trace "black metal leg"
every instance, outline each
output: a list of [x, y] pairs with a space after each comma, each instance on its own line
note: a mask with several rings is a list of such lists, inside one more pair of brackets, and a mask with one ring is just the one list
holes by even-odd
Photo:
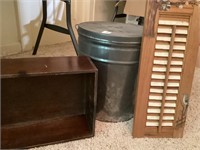
[[118, 6], [116, 6], [114, 12], [112, 20], [112, 22], [114, 22], [117, 14], [118, 12]]
[[117, 0], [115, 6], [115, 8], [114, 13], [112, 18], [112, 22], [114, 22], [116, 18], [122, 18], [126, 17], [126, 13], [125, 15], [124, 13], [118, 14], [119, 6], [120, 5], [118, 5], [120, 1], [118, 0]]
[[39, 32], [37, 38], [34, 48], [32, 55], [36, 55], [40, 42], [42, 36], [45, 26], [47, 18], [47, 4], [46, 0], [44, 0], [42, 1], [43, 9], [43, 17]]
[[47, 4], [46, 0], [41, 1], [43, 2], [43, 18], [40, 29], [38, 35], [33, 52], [33, 53], [31, 54], [36, 55], [40, 42], [43, 32], [45, 27], [51, 30], [52, 30], [62, 33], [70, 35], [73, 44], [77, 55], [78, 55], [78, 46], [77, 41], [75, 37], [71, 23], [71, 0], [61, 0], [65, 2], [66, 2], [66, 6], [67, 26], [68, 29], [66, 29], [62, 27], [56, 25], [48, 24], [46, 23], [47, 17]]
[[75, 49], [77, 56], [78, 54], [78, 44], [74, 34], [73, 29], [71, 23], [71, 0], [67, 0], [65, 1], [66, 3], [66, 8], [67, 12], [66, 10], [67, 21], [67, 25], [69, 33], [70, 36]]

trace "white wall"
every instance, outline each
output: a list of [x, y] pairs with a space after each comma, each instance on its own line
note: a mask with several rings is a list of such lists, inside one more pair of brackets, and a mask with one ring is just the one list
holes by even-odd
[[1, 0], [0, 3], [0, 46], [1, 54], [2, 56], [15, 53], [21, 51], [21, 47], [19, 37], [17, 24], [16, 11], [15, 3], [13, 2], [16, 0]]
[[[34, 47], [35, 43], [35, 42], [37, 38], [41, 23], [43, 14], [42, 11], [42, 0], [17, 0], [17, 5], [19, 24], [20, 37], [23, 51], [30, 50]], [[47, 3], [47, 23], [53, 24], [61, 26], [66, 27], [65, 10], [65, 3], [60, 1], [61, 0], [48, 0]], [[53, 31], [45, 28], [40, 44], [40, 46], [43, 45], [48, 45], [52, 44], [65, 42], [70, 40], [69, 35], [64, 34]]]
[[[115, 8], [115, 4], [116, 4], [114, 0], [96, 0], [95, 5], [95, 13], [94, 20], [97, 21], [112, 21], [112, 19], [114, 12]], [[125, 2], [120, 2], [122, 3], [119, 3], [118, 13], [123, 13], [123, 9], [125, 5]], [[119, 22], [125, 22], [125, 18], [118, 18], [114, 21]]]
[[111, 21], [112, 19], [113, 14], [114, 12], [114, 8], [115, 2], [112, 0], [96, 0], [95, 5], [95, 13], [94, 20], [97, 21]]
[[[1, 40], [0, 45], [1, 51], [1, 55], [5, 55], [17, 53], [28, 50], [32, 50], [36, 40], [39, 30], [42, 18], [42, 14], [41, 10], [42, 8], [42, 4], [41, 0], [1, 0], [0, 3], [1, 14], [0, 25], [0, 38]], [[113, 15], [115, 2], [112, 0], [72, 0], [72, 24], [74, 28], [76, 24], [87, 21], [111, 21], [112, 15]], [[50, 23], [65, 27], [66, 27], [66, 13], [65, 4], [59, 0], [48, 0], [47, 6], [48, 14], [48, 23]], [[69, 35], [62, 34], [51, 30], [45, 29], [41, 40], [40, 45], [49, 45], [57, 43], [62, 43], [71, 40]], [[74, 30], [77, 38], [77, 33], [75, 27]]]

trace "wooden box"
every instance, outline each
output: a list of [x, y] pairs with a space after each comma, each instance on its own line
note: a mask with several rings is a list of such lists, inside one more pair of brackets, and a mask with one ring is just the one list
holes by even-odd
[[171, 3], [171, 8], [164, 10], [162, 10], [168, 2], [164, 1], [148, 0], [146, 11], [144, 30], [140, 61], [139, 74], [136, 98], [136, 105], [134, 118], [133, 137], [168, 137], [178, 138], [182, 137], [185, 124], [193, 78], [197, 56], [199, 41], [198, 25], [199, 21], [198, 10], [198, 6], [194, 5], [184, 5], [182, 9], [177, 8], [177, 3]]
[[8, 148], [18, 148], [31, 147], [50, 144], [72, 140], [90, 137], [94, 136], [96, 105], [97, 72], [96, 68], [88, 57], [74, 57], [30, 58], [8, 59], [2, 59], [1, 62], [1, 118], [1, 148], [5, 149]]

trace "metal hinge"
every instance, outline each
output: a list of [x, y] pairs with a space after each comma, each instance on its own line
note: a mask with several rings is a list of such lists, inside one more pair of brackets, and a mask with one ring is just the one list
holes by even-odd
[[182, 104], [183, 107], [182, 114], [180, 118], [180, 120], [179, 118], [176, 122], [176, 127], [179, 127], [185, 124], [187, 111], [188, 110], [189, 102], [189, 95], [185, 94], [183, 97]]

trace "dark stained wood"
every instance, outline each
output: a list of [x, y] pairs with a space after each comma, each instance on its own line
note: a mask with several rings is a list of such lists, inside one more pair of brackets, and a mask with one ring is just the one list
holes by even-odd
[[2, 126], [2, 148], [11, 149], [9, 148], [23, 147], [27, 147], [31, 146], [32, 147], [39, 146], [43, 145], [56, 143], [57, 141], [62, 142], [78, 139], [85, 138], [93, 136], [94, 133], [89, 129], [87, 120], [85, 115], [74, 115], [76, 116], [68, 117], [69, 116], [64, 117], [52, 118], [44, 120], [29, 122], [20, 123], [6, 126]]
[[32, 76], [37, 75], [35, 76], [41, 75], [41, 76], [59, 73], [60, 74], [72, 74], [88, 72], [93, 72], [95, 68], [95, 67], [88, 58], [83, 56], [79, 56], [78, 59], [76, 57], [70, 56], [68, 58], [64, 57], [46, 57], [30, 58], [26, 58], [6, 59], [2, 59], [1, 62], [2, 67], [1, 68], [1, 74], [2, 78], [4, 78], [12, 76], [28, 76], [26, 75]]
[[81, 114], [85, 113], [85, 105], [86, 101], [82, 100], [85, 95], [84, 86], [85, 78], [83, 74], [72, 74], [68, 75], [56, 75], [32, 77], [6, 78], [2, 80], [2, 106], [10, 106], [8, 107], [2, 107], [2, 116], [4, 117], [2, 121], [2, 125], [6, 125], [15, 123], [19, 122], [23, 122], [32, 121], [40, 119], [40, 120], [53, 117], [70, 115], [74, 114]]
[[1, 148], [19, 148], [30, 147], [52, 143], [72, 140], [94, 136], [95, 119], [96, 109], [96, 99], [97, 77], [97, 70], [89, 58], [84, 56], [82, 57], [73, 57], [31, 58], [9, 59], [2, 59], [1, 65], [2, 69], [1, 76], [1, 127], [2, 125], [1, 134], [2, 132], [1, 141]]

